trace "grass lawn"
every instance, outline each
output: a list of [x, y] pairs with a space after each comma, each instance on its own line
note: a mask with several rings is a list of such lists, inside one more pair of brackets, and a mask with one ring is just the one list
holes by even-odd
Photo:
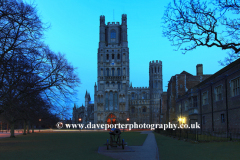
[[[47, 133], [37, 133], [26, 135], [20, 135], [15, 138], [6, 138], [0, 139], [0, 160], [5, 160], [15, 159], [19, 160], [24, 159], [24, 160], [29, 159], [35, 159], [33, 160], [42, 159], [40, 160], [47, 159], [102, 159], [106, 160], [111, 158], [105, 156], [97, 153], [98, 147], [104, 145], [109, 137], [108, 132], [70, 132], [66, 133], [52, 132]], [[125, 132], [120, 135], [129, 145], [142, 145], [146, 138], [147, 134], [140, 134], [140, 132]]]
[[206, 160], [239, 160], [240, 158], [240, 142], [217, 142], [197, 143], [185, 142], [181, 140], [178, 140], [155, 133], [155, 136], [157, 143], [159, 151], [159, 156], [161, 160], [170, 160], [183, 159]]

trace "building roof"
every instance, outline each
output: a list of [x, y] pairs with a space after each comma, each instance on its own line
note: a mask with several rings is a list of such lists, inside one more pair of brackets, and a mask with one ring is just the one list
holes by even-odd
[[185, 71], [184, 71], [179, 74], [184, 74], [188, 76], [193, 76], [193, 75]]
[[214, 74], [203, 81], [194, 87], [198, 87], [215, 78], [224, 73], [230, 69], [234, 67], [239, 64], [240, 64], [240, 58], [236, 60], [225, 67], [218, 71]]

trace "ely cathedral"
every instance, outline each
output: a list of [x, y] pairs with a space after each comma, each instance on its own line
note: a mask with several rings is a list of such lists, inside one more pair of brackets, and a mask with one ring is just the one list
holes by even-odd
[[97, 74], [97, 82], [94, 87], [94, 101], [91, 101], [90, 93], [86, 92], [85, 99], [85, 105], [78, 108], [74, 105], [72, 123], [86, 123], [91, 122], [97, 124], [134, 123], [160, 123], [161, 109], [163, 88], [162, 85], [162, 62], [157, 60], [149, 63], [149, 87], [133, 87], [130, 83], [129, 51], [127, 33], [127, 14], [122, 15], [121, 23], [115, 22], [105, 24], [105, 16], [101, 15], [100, 18], [100, 33], [99, 46], [97, 56], [98, 61]]

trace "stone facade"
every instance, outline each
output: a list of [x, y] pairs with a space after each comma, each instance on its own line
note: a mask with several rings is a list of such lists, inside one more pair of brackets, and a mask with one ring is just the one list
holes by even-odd
[[[133, 87], [130, 84], [129, 52], [127, 34], [127, 15], [123, 13], [121, 24], [118, 22], [114, 22], [105, 24], [105, 16], [100, 16], [100, 33], [99, 46], [97, 56], [98, 61], [97, 76], [97, 82], [94, 87], [94, 123], [98, 124], [113, 123], [131, 123], [135, 122], [142, 123], [160, 123], [160, 110], [162, 99], [162, 62], [157, 60], [149, 63], [149, 87]], [[80, 108], [78, 114], [76, 113], [76, 109], [73, 110], [73, 115], [80, 115]], [[86, 109], [89, 104], [85, 103], [85, 109]], [[130, 122], [126, 122], [128, 118]], [[88, 114], [85, 115], [88, 117]]]

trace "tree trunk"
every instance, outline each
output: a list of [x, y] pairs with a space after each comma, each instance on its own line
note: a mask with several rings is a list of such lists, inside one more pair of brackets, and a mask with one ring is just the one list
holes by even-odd
[[29, 127], [30, 129], [30, 123], [31, 122], [27, 121], [27, 133], [30, 134]]
[[26, 135], [26, 120], [24, 120], [24, 130], [23, 135]]
[[32, 133], [34, 133], [34, 124], [32, 124]]
[[14, 131], [14, 125], [15, 123], [14, 122], [10, 122], [11, 132], [10, 130], [11, 135], [10, 133], [10, 138], [15, 138]]

